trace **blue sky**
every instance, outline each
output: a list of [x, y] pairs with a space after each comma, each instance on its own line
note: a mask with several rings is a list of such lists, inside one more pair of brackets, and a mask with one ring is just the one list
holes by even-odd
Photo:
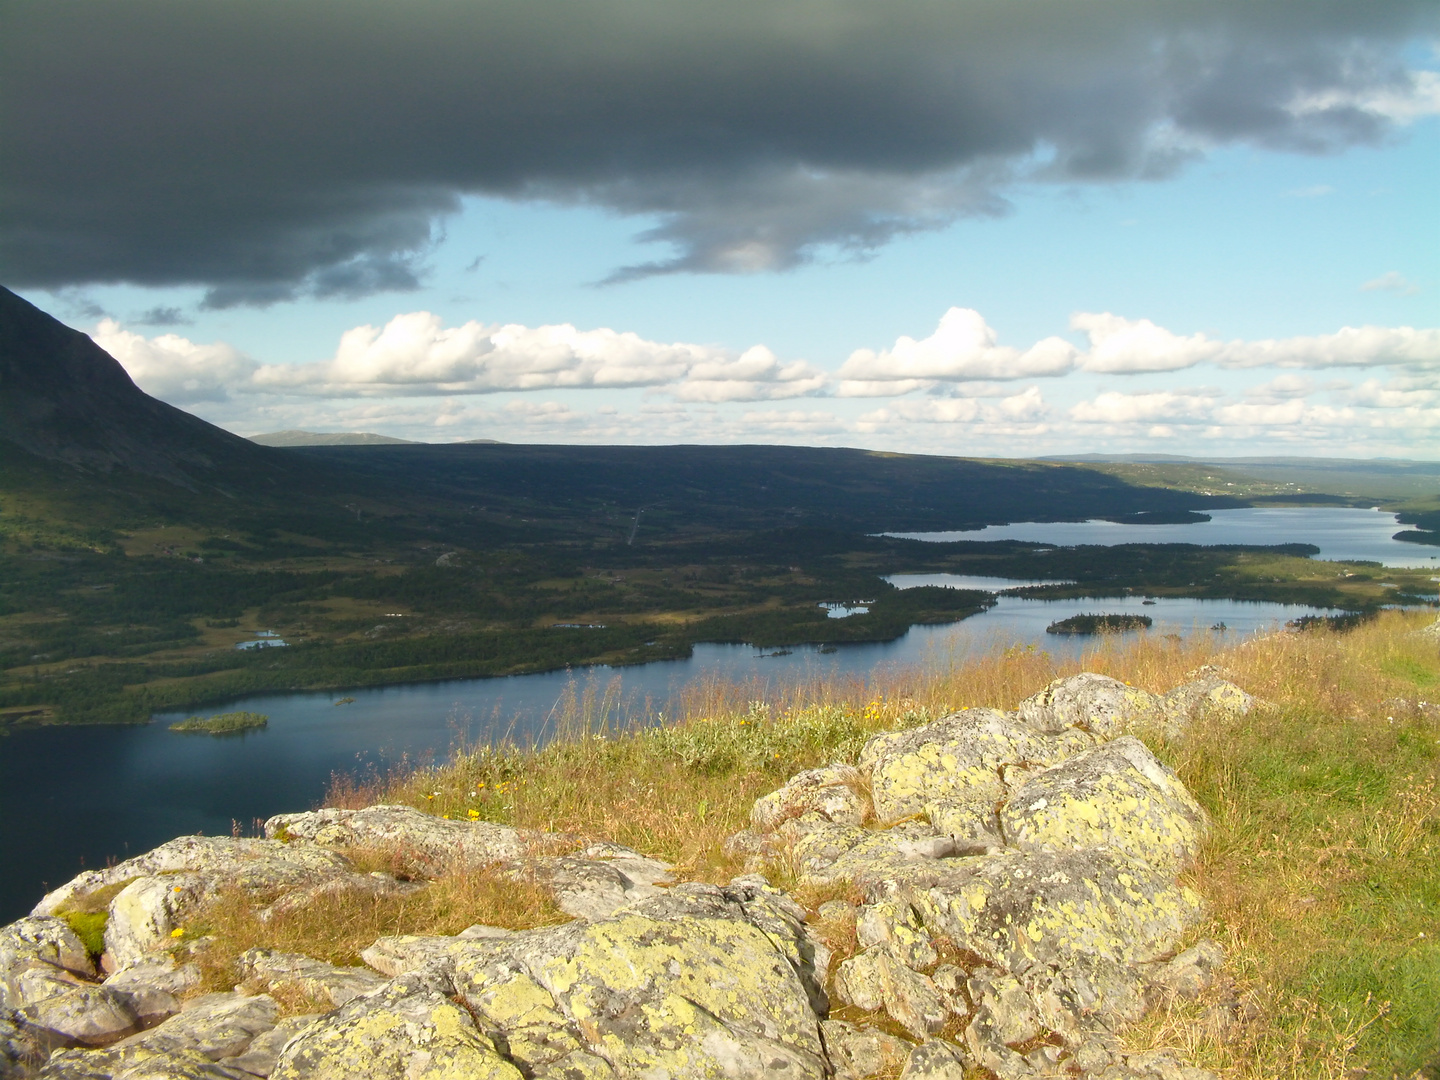
[[[397, 246], [408, 281], [328, 296], [302, 285], [217, 307], [215, 279], [201, 271], [145, 272], [73, 272], [71, 280], [18, 283], [21, 294], [97, 337], [150, 392], [244, 435], [280, 429], [364, 430], [433, 442], [475, 438], [546, 442], [786, 442], [994, 456], [1089, 452], [1435, 457], [1440, 454], [1440, 68], [1429, 37], [1396, 37], [1386, 93], [1352, 85], [1307, 93], [1349, 94], [1375, 122], [1363, 137], [1310, 141], [1253, 134], [1187, 138], [1181, 165], [1056, 176], [1043, 139], [1009, 160], [1005, 176], [956, 184], [938, 201], [922, 186], [962, 160], [900, 179], [872, 162], [863, 178], [825, 174], [799, 197], [732, 189], [650, 198], [667, 212], [605, 187], [548, 183], [498, 194], [454, 187], [452, 203], [429, 212], [429, 240]], [[842, 188], [846, 197], [904, 221], [880, 236], [822, 222], [788, 247], [760, 243]], [[670, 260], [680, 269], [613, 280], [618, 269]], [[951, 331], [926, 342], [944, 317]]]

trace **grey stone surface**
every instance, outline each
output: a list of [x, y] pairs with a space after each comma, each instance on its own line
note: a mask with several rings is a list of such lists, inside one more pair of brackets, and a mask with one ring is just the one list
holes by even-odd
[[861, 825], [870, 813], [870, 803], [864, 792], [864, 778], [855, 767], [847, 765], [832, 765], [824, 768], [807, 770], [796, 775], [778, 790], [756, 800], [751, 812], [751, 827], [757, 833], [771, 832], [784, 822], [807, 813], [816, 813], [825, 820], [840, 824]]
[[281, 1018], [273, 1028], [257, 1035], [250, 1043], [244, 1052], [236, 1056], [223, 1059], [221, 1064], [239, 1071], [266, 1078], [274, 1071], [280, 1055], [289, 1042], [316, 1022], [322, 1014], [305, 1014]]
[[67, 971], [86, 977], [94, 977], [95, 969], [86, 949], [69, 925], [59, 918], [46, 915], [26, 917], [0, 928], [0, 1009], [15, 1008], [27, 1003], [21, 985], [27, 972]]
[[153, 960], [138, 964], [109, 976], [104, 982], [104, 986], [121, 997], [139, 1017], [143, 1026], [150, 1027], [181, 1011], [181, 997], [200, 983], [201, 976], [199, 968], [193, 963], [178, 965], [169, 956], [162, 956]]
[[180, 1051], [198, 1053], [213, 1061], [234, 1057], [245, 1052], [254, 1038], [276, 1026], [279, 1010], [276, 1002], [267, 995], [248, 995], [236, 992], [219, 992], [199, 996], [186, 1002], [184, 1010], [154, 1028], [132, 1036], [120, 1044], [118, 1048], [142, 1050], [157, 1056]]
[[873, 1028], [864, 1028], [841, 1020], [826, 1020], [821, 1023], [822, 1038], [837, 1080], [865, 1080], [878, 1074], [893, 1075], [903, 1068], [912, 1051], [912, 1044], [887, 1033]]
[[945, 1040], [934, 1039], [925, 1042], [913, 1048], [901, 1074], [901, 1080], [967, 1080], [966, 1056], [959, 1047]]
[[48, 995], [18, 1011], [26, 1023], [48, 1036], [67, 1045], [98, 1047], [114, 1043], [140, 1028], [140, 1019], [122, 997], [101, 986], [89, 985], [68, 985], [58, 993]]
[[257, 948], [242, 953], [236, 962], [236, 973], [242, 985], [253, 992], [277, 992], [294, 989], [316, 1000], [328, 1000], [331, 1005], [339, 1007], [358, 996], [376, 991], [386, 983], [384, 978], [365, 968], [336, 966], [301, 955]]
[[1059, 732], [1079, 727], [1105, 739], [1117, 737], [1133, 726], [1151, 724], [1162, 719], [1166, 712], [1163, 700], [1145, 690], [1096, 673], [1087, 672], [1054, 681], [1038, 693], [1022, 701], [1017, 708], [1017, 719], [1039, 731]]
[[484, 866], [530, 854], [531, 838], [513, 828], [486, 822], [449, 820], [402, 805], [378, 805], [356, 810], [328, 808], [306, 813], [276, 815], [265, 822], [265, 836], [307, 841], [323, 848], [376, 848], [397, 851], [436, 871], [456, 865]]

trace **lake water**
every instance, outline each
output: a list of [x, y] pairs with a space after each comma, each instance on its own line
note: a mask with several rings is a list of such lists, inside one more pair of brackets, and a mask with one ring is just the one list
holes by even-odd
[[1184, 543], [1202, 545], [1269, 545], [1304, 542], [1319, 547], [1318, 559], [1375, 561], [1389, 567], [1440, 567], [1440, 549], [1393, 540], [1394, 534], [1410, 528], [1399, 523], [1394, 514], [1372, 509], [1325, 507], [1286, 507], [1282, 508], [1246, 508], [1208, 511], [1212, 520], [1203, 523], [1138, 525], [1095, 520], [1080, 522], [1027, 522], [960, 532], [892, 533], [886, 535], [930, 541], [983, 541], [1018, 540], [1067, 546], [1084, 545], [1109, 546], [1132, 543]]
[[[1153, 617], [1153, 633], [1188, 633], [1224, 623], [1230, 633], [1244, 634], [1276, 626], [1315, 609], [1287, 605], [1165, 598], [1145, 607], [1141, 598], [1038, 601], [1001, 594], [995, 607], [958, 624], [915, 627], [895, 642], [767, 651], [736, 645], [699, 645], [690, 658], [612, 670], [605, 668], [346, 691], [352, 702], [337, 706], [341, 693], [264, 694], [213, 707], [209, 712], [239, 709], [268, 714], [268, 727], [234, 736], [182, 735], [167, 729], [185, 713], [157, 715], [149, 725], [18, 729], [0, 740], [0, 923], [27, 912], [45, 891], [83, 869], [139, 853], [182, 833], [228, 834], [233, 820], [249, 831], [255, 819], [316, 806], [335, 772], [354, 772], [442, 756], [461, 738], [472, 742], [506, 735], [526, 744], [546, 738], [552, 710], [571, 682], [615, 687], [631, 716], [654, 715], [688, 682], [704, 677], [756, 682], [755, 697], [763, 696], [764, 687], [832, 673], [868, 676], [879, 667], [939, 663], [1011, 644], [1031, 644], [1057, 655], [1077, 655], [1094, 640], [1046, 635], [1045, 626], [1058, 619], [1089, 612], [1136, 612]], [[953, 575], [897, 575], [897, 585], [940, 584], [975, 588], [977, 579]]]

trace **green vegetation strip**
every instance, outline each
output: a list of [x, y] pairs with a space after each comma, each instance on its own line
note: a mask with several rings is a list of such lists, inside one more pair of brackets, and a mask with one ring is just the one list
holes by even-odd
[[217, 714], [206, 718], [194, 716], [170, 725], [170, 730], [185, 733], [204, 733], [212, 735], [226, 735], [266, 727], [268, 723], [268, 716], [246, 711], [236, 711]]

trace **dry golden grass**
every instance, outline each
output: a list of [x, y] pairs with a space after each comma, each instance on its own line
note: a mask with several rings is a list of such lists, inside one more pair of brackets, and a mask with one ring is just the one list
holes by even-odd
[[[683, 876], [721, 881], [739, 870], [720, 852], [724, 838], [747, 824], [751, 802], [801, 769], [848, 758], [876, 731], [920, 723], [963, 705], [1011, 708], [1054, 678], [1084, 670], [1101, 672], [1157, 692], [1170, 690], [1201, 664], [1216, 664], [1268, 706], [1242, 719], [1212, 715], [1175, 743], [1151, 740], [1215, 818], [1213, 836], [1191, 878], [1210, 903], [1211, 915], [1202, 932], [1223, 942], [1231, 957], [1229, 982], [1204, 1001], [1163, 1007], [1128, 1034], [1136, 1047], [1169, 1046], [1232, 1078], [1322, 1078], [1412, 1075], [1440, 1054], [1440, 709], [1420, 704], [1428, 692], [1440, 698], [1436, 642], [1412, 635], [1430, 616], [1392, 612], [1350, 633], [1279, 634], [1235, 646], [1199, 633], [1183, 641], [1154, 634], [1129, 643], [1107, 642], [1078, 660], [1061, 662], [1033, 649], [996, 649], [978, 657], [940, 658], [920, 669], [780, 685], [698, 682], [663, 726], [618, 715], [617, 696], [592, 686], [561, 705], [554, 740], [541, 748], [461, 748], [447, 764], [333, 786], [331, 805], [403, 802], [439, 813], [614, 840], [676, 863]], [[329, 941], [339, 912], [286, 932], [285, 940], [313, 954], [312, 932]], [[396, 919], [363, 920], [328, 955], [352, 955], [372, 928]], [[418, 909], [399, 921], [438, 932], [476, 917], [428, 923]]]
[[[235, 961], [245, 950], [257, 947], [302, 954], [340, 965], [360, 965], [360, 951], [382, 936], [409, 934], [452, 935], [476, 923], [518, 929], [561, 923], [570, 918], [558, 910], [549, 891], [539, 885], [500, 874], [494, 868], [458, 868], [435, 877], [422, 887], [403, 895], [353, 892], [323, 892], [301, 907], [279, 906], [271, 912], [263, 902], [238, 890], [223, 893], [206, 905], [186, 927], [186, 937], [205, 937], [209, 939], [197, 955], [204, 979], [200, 990], [228, 989], [236, 984]], [[292, 1012], [305, 1012], [304, 1001], [281, 1002]], [[403, 855], [387, 861], [389, 869], [409, 865]], [[374, 864], [386, 862], [371, 851], [367, 855]]]

